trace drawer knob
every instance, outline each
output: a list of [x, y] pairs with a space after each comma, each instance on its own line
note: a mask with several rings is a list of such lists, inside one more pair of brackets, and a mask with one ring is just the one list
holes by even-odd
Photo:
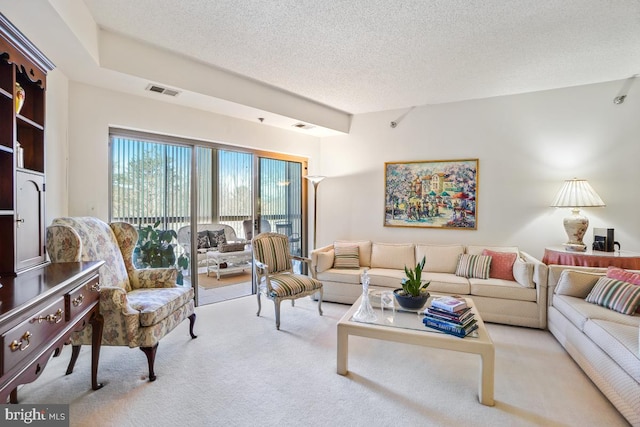
[[40, 323], [43, 321], [47, 321], [49, 323], [53, 324], [58, 323], [62, 320], [62, 316], [64, 312], [62, 309], [58, 309], [55, 314], [51, 314], [44, 316], [40, 316], [36, 318], [33, 319], [33, 321], [38, 321], [36, 322]]
[[100, 290], [100, 283], [95, 283], [90, 286], [90, 290], [95, 292], [99, 292]]
[[80, 295], [72, 300], [72, 303], [74, 307], [77, 307], [81, 305], [84, 299], [84, 298], [83, 294], [80, 294]]
[[[28, 331], [26, 331], [21, 338], [19, 343], [17, 340], [12, 341], [9, 346], [12, 352], [17, 350], [22, 351], [26, 350], [29, 347], [30, 343], [30, 339], [33, 335]], [[23, 342], [25, 342], [26, 340], [26, 344], [23, 348]]]

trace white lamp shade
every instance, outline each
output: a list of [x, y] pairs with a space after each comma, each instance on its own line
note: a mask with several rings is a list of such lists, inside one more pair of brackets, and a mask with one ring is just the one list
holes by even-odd
[[602, 207], [606, 206], [604, 202], [586, 180], [578, 179], [574, 178], [565, 182], [552, 203], [550, 207], [570, 207], [574, 208], [585, 207]]

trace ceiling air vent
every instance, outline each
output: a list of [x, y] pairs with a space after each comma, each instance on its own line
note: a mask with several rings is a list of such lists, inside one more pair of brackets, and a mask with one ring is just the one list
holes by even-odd
[[293, 124], [292, 126], [297, 128], [306, 130], [313, 129], [315, 126], [303, 123], [295, 123], [297, 124]]
[[166, 88], [158, 85], [150, 84], [149, 84], [146, 89], [147, 90], [153, 92], [159, 93], [174, 97], [180, 93], [181, 92], [175, 89]]

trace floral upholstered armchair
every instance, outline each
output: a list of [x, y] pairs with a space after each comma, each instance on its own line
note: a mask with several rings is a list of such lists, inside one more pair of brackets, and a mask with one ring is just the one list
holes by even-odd
[[[47, 229], [47, 251], [52, 262], [106, 261], [100, 271], [100, 311], [104, 319], [102, 345], [138, 347], [145, 353], [148, 361], [149, 381], [155, 381], [154, 365], [155, 355], [159, 340], [170, 332], [187, 317], [190, 321], [190, 336], [195, 339], [193, 328], [195, 320], [193, 288], [176, 286], [177, 270], [172, 268], [136, 269], [132, 262], [132, 254], [138, 239], [138, 232], [131, 224], [120, 222], [108, 224], [96, 218], [88, 217], [67, 217], [55, 219]], [[72, 372], [82, 345], [91, 345], [91, 325], [71, 336], [72, 357], [67, 370], [67, 375]]]
[[289, 238], [282, 234], [268, 232], [260, 234], [252, 239], [252, 244], [256, 281], [258, 285], [257, 299], [258, 303], [257, 317], [261, 313], [261, 294], [274, 301], [276, 328], [280, 330], [280, 303], [284, 300], [291, 300], [293, 307], [295, 299], [314, 295], [318, 297], [318, 313], [323, 315], [321, 307], [323, 292], [323, 284], [314, 277], [294, 273], [292, 260], [310, 263], [311, 259], [290, 255]]

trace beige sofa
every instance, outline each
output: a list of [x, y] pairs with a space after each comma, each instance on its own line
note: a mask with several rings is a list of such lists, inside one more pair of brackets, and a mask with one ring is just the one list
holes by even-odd
[[[323, 282], [324, 293], [323, 300], [351, 304], [362, 294], [360, 275], [367, 268], [371, 287], [395, 289], [400, 287], [401, 280], [405, 275], [403, 266], [414, 267], [424, 256], [426, 261], [423, 278], [430, 281], [428, 290], [435, 294], [450, 294], [467, 295], [471, 297], [485, 321], [544, 329], [546, 325], [547, 311], [547, 266], [528, 254], [521, 251], [516, 247], [504, 247], [449, 245], [434, 245], [418, 243], [383, 243], [367, 241], [339, 241], [335, 245], [358, 245], [359, 268], [349, 269], [334, 268], [335, 252], [333, 244], [314, 250], [311, 254], [312, 266], [318, 279]], [[460, 277], [455, 274], [458, 261], [461, 254], [469, 254], [480, 255], [485, 249], [501, 252], [512, 252], [518, 254], [516, 261], [513, 265], [513, 275], [516, 280], [491, 279], [480, 279]]]
[[601, 276], [605, 275], [607, 270], [603, 268], [594, 268], [550, 265], [548, 275], [548, 327], [550, 331], [593, 382], [629, 422], [632, 426], [640, 426], [640, 314], [626, 315], [586, 301], [585, 298]]

